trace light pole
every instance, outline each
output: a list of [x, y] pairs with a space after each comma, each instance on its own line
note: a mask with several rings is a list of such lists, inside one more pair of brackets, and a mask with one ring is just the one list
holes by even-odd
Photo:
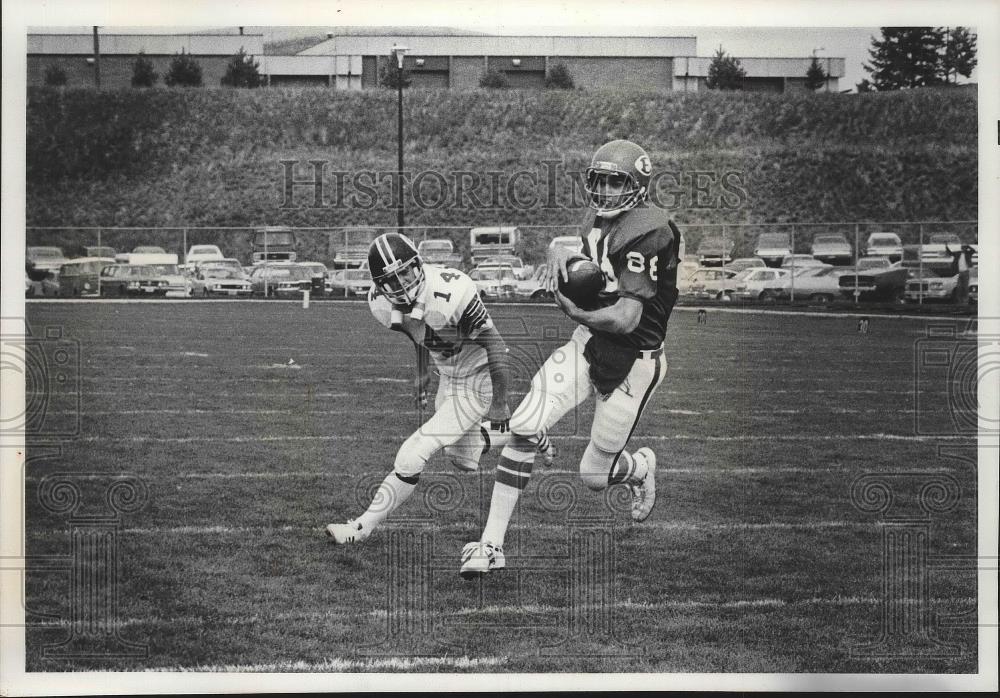
[[408, 47], [393, 45], [392, 54], [396, 58], [397, 72], [397, 118], [398, 158], [397, 221], [398, 232], [402, 235], [404, 226], [403, 165], [403, 122], [402, 99], [403, 77], [403, 65], [404, 55], [408, 51]]

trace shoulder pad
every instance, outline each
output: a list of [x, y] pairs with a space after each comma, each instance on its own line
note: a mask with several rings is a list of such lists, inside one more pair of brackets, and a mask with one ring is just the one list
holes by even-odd
[[668, 213], [662, 209], [649, 206], [643, 206], [624, 213], [611, 238], [608, 253], [610, 255], [630, 246], [653, 231], [662, 230], [673, 238], [674, 234], [674, 226]]

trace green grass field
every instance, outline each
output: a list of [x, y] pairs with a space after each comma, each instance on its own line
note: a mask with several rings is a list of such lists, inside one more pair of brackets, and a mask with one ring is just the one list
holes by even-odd
[[[633, 526], [617, 500], [587, 491], [575, 473], [589, 434], [590, 404], [552, 431], [561, 456], [551, 471], [537, 465], [506, 545], [508, 571], [470, 584], [457, 575], [461, 545], [478, 537], [488, 506], [496, 455], [483, 456], [480, 473], [459, 474], [439, 458], [431, 462], [416, 494], [390, 523], [361, 546], [334, 549], [323, 535], [323, 525], [360, 513], [368, 490], [390, 470], [397, 447], [419, 424], [410, 396], [412, 348], [376, 325], [362, 304], [230, 303], [134, 303], [31, 303], [27, 315], [35, 336], [52, 326], [79, 343], [81, 407], [78, 435], [47, 459], [40, 439], [30, 442], [26, 469], [27, 671], [239, 668], [258, 671], [733, 672], [974, 672], [977, 666], [975, 573], [932, 565], [923, 573], [929, 622], [938, 641], [959, 647], [953, 656], [927, 647], [887, 659], [856, 648], [879, 640], [883, 562], [880, 517], [852, 504], [852, 483], [869, 473], [895, 483], [895, 505], [920, 516], [916, 500], [924, 481], [944, 474], [960, 486], [957, 503], [932, 517], [926, 547], [931, 557], [976, 555], [976, 472], [970, 463], [939, 455], [939, 447], [966, 447], [975, 441], [915, 436], [916, 415], [945, 424], [949, 418], [948, 381], [914, 380], [915, 348], [933, 321], [874, 317], [870, 335], [858, 335], [855, 318], [710, 311], [705, 325], [689, 309], [675, 311], [667, 339], [668, 373], [633, 437], [632, 446], [649, 445], [659, 454], [658, 505], [648, 522]], [[139, 512], [123, 515], [117, 535], [119, 580], [116, 627], [121, 638], [147, 648], [143, 657], [56, 658], [44, 649], [67, 638], [72, 582], [68, 570], [46, 569], [45, 556], [67, 556], [73, 546], [69, 517], [43, 508], [38, 490], [56, 472], [76, 477], [86, 513], [106, 512], [101, 487], [126, 473], [144, 482], [149, 500]], [[494, 307], [493, 315], [519, 358], [516, 389], [524, 391], [535, 364], [568, 337], [573, 327], [553, 307]], [[44, 427], [49, 432], [76, 425], [73, 400], [51, 400]]]

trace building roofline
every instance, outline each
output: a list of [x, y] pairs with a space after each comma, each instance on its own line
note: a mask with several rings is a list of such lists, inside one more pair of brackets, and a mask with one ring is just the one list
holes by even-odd
[[511, 38], [528, 39], [577, 38], [607, 39], [611, 38], [622, 39], [698, 39], [693, 35], [664, 36], [660, 35], [625, 35], [621, 34], [595, 35], [575, 35], [553, 34], [538, 35], [502, 34], [477, 34], [473, 35], [459, 34], [427, 34], [405, 33], [359, 34], [336, 34], [330, 39], [325, 39], [319, 43], [339, 38], [375, 37], [380, 38], [407, 37], [454, 38], [476, 39], [491, 38], [507, 39]]
[[[237, 37], [241, 36], [254, 37], [262, 37], [266, 35], [262, 33], [248, 33], [244, 34], [222, 33], [116, 33], [105, 33], [97, 32], [100, 37], [177, 37], [181, 36], [188, 37], [192, 36], [203, 37], [223, 36], [230, 37]], [[26, 36], [80, 36], [91, 37], [92, 33], [50, 33], [28, 32]]]

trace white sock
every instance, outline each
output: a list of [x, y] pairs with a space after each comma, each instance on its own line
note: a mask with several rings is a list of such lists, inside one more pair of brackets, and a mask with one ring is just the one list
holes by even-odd
[[504, 447], [498, 465], [488, 518], [481, 538], [481, 542], [490, 542], [499, 547], [503, 546], [506, 531], [522, 490], [527, 486], [533, 464], [536, 445], [528, 438], [517, 435], [513, 435], [510, 445]]
[[370, 531], [376, 527], [390, 514], [409, 498], [416, 486], [416, 478], [411, 482], [405, 482], [393, 471], [387, 476], [379, 487], [368, 509], [355, 520], [364, 528]]
[[630, 454], [623, 450], [610, 473], [608, 480], [609, 484], [625, 483], [626, 484], [637, 484], [642, 482], [645, 478], [648, 471], [647, 463], [644, 456], [637, 454]]

